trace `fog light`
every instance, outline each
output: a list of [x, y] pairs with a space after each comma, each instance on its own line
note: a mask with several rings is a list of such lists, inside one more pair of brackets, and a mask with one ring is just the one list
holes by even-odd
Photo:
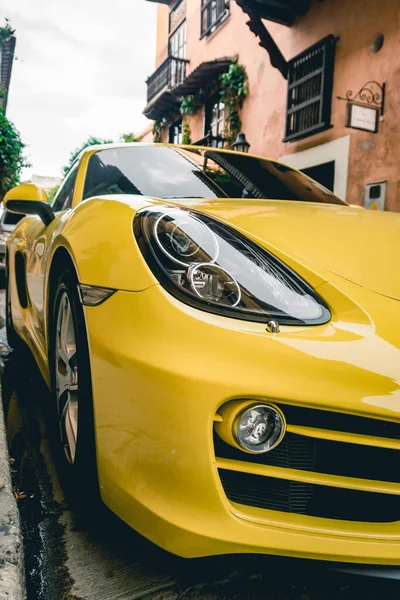
[[270, 451], [278, 445], [284, 436], [286, 426], [283, 414], [275, 407], [270, 405], [263, 404], [261, 405], [254, 405], [247, 408], [240, 414], [234, 424], [233, 433], [238, 444], [244, 449], [253, 453], [264, 453]]

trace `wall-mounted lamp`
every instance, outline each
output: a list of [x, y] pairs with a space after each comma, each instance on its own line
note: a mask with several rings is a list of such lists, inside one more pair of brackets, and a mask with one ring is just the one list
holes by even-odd
[[240, 152], [248, 153], [249, 151], [250, 145], [247, 140], [245, 135], [244, 132], [240, 132], [237, 137], [235, 141], [232, 145], [232, 147], [235, 151]]

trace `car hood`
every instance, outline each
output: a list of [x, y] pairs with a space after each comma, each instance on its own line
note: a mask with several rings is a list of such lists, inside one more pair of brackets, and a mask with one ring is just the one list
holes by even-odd
[[180, 203], [207, 214], [232, 225], [248, 235], [261, 241], [273, 251], [274, 247], [297, 260], [303, 259], [373, 291], [400, 300], [400, 214], [370, 211], [361, 208], [342, 205], [329, 205], [287, 201], [251, 200], [217, 200], [205, 201], [193, 200]]

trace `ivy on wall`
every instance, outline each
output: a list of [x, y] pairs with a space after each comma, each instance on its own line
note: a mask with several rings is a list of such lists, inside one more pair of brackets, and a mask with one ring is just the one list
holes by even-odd
[[160, 143], [162, 140], [162, 136], [164, 127], [162, 122], [160, 121], [155, 121], [152, 128], [153, 140], [154, 143]]
[[225, 137], [230, 147], [237, 137], [241, 129], [242, 124], [240, 114], [243, 104], [249, 93], [248, 79], [245, 67], [239, 64], [235, 61], [230, 66], [228, 71], [220, 75], [219, 80], [221, 91], [221, 99], [224, 103], [227, 114], [225, 132]]
[[189, 95], [181, 99], [180, 112], [183, 118], [182, 127], [183, 134], [182, 139], [182, 143], [186, 145], [191, 145], [191, 131], [188, 116], [194, 114], [196, 108], [195, 105], [195, 99], [193, 95]]

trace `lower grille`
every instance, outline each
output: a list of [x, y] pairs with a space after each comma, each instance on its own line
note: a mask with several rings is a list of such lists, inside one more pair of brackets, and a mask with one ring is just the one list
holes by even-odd
[[228, 499], [236, 503], [260, 508], [326, 518], [341, 520], [384, 523], [400, 520], [400, 500], [398, 496], [350, 490], [254, 475], [251, 474], [219, 469], [221, 481]]
[[306, 437], [287, 432], [281, 443], [273, 450], [264, 454], [254, 455], [248, 454], [225, 443], [215, 434], [214, 439], [215, 453], [217, 457], [226, 458], [249, 462], [253, 464], [262, 464], [343, 476], [400, 483], [400, 452], [396, 450], [364, 446], [360, 445]]
[[[293, 480], [276, 477], [276, 471], [265, 475], [246, 472], [245, 463], [258, 467], [262, 465], [341, 477], [383, 482], [391, 485], [400, 483], [400, 450], [387, 447], [379, 447], [357, 444], [352, 440], [350, 431], [357, 428], [357, 432], [379, 438], [400, 439], [400, 424], [373, 421], [363, 417], [355, 417], [318, 410], [303, 409], [299, 407], [282, 406], [288, 424], [303, 424], [307, 427], [322, 425], [327, 429], [329, 424], [341, 424], [340, 428], [335, 431], [349, 431], [349, 442], [324, 439], [288, 432], [280, 444], [270, 452], [260, 455], [246, 453], [224, 442], [214, 432], [214, 447], [217, 460], [222, 458], [219, 470], [222, 485], [229, 500], [244, 505], [278, 511], [332, 519], [365, 522], [386, 523], [400, 520], [400, 496], [395, 493], [397, 488], [387, 493], [379, 493], [375, 490], [363, 491], [325, 485]], [[241, 461], [241, 470], [229, 469], [228, 462]], [[307, 417], [313, 422], [308, 424]]]

